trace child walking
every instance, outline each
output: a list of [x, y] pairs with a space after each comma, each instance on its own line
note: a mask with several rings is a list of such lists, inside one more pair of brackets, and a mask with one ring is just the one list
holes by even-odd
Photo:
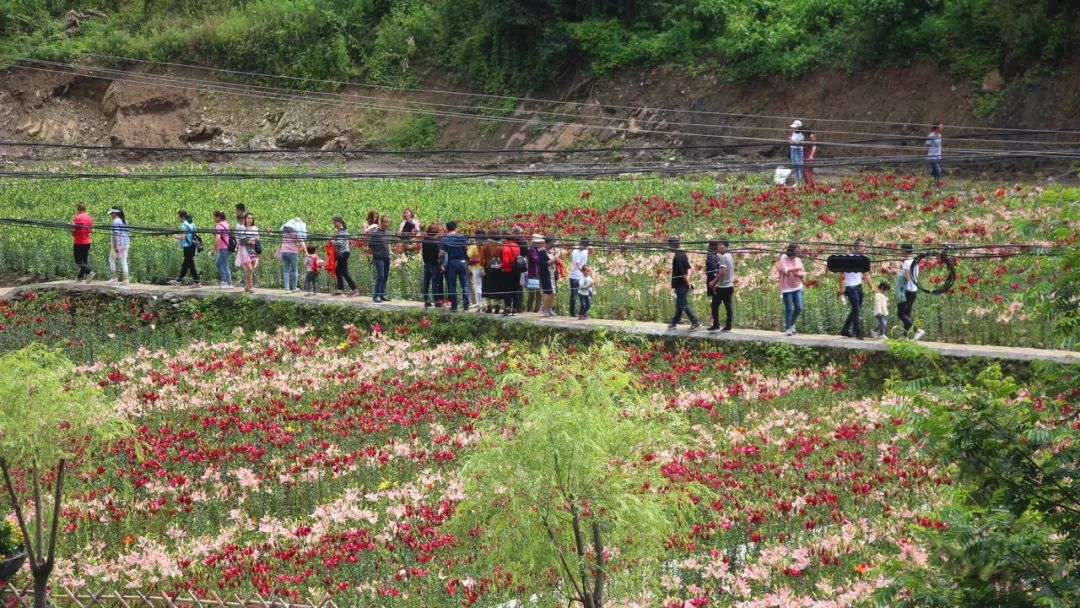
[[888, 301], [887, 294], [890, 287], [887, 282], [883, 281], [878, 284], [878, 290], [874, 295], [874, 316], [877, 321], [877, 325], [875, 329], [871, 331], [872, 338], [882, 338], [886, 337], [888, 310]]
[[319, 257], [316, 252], [317, 250], [315, 245], [307, 245], [306, 249], [307, 253], [306, 260], [306, 271], [303, 288], [305, 292], [305, 296], [311, 296], [316, 295], [317, 291], [318, 277], [320, 269], [325, 268], [326, 262]]
[[578, 320], [586, 320], [588, 317], [588, 312], [591, 307], [592, 298], [594, 293], [594, 284], [593, 273], [589, 266], [581, 266], [580, 271], [582, 276], [577, 282], [577, 293], [580, 306]]

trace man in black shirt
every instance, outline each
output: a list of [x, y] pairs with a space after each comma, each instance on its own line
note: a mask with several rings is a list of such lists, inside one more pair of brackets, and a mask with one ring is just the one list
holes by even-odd
[[698, 329], [701, 325], [698, 319], [689, 306], [688, 298], [691, 287], [689, 275], [691, 268], [687, 255], [681, 249], [678, 237], [670, 237], [668, 243], [674, 254], [672, 263], [671, 286], [675, 290], [676, 304], [676, 310], [673, 318], [668, 326], [668, 330], [675, 330], [685, 311], [691, 322], [690, 331]]
[[434, 297], [434, 306], [440, 306], [444, 298], [443, 287], [443, 275], [441, 259], [440, 229], [437, 223], [431, 223], [428, 227], [421, 245], [421, 249], [423, 264], [423, 275], [422, 292], [426, 308], [433, 305], [431, 298]]

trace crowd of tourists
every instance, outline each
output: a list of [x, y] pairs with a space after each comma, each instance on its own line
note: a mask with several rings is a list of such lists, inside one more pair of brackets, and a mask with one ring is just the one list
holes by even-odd
[[[336, 285], [335, 296], [355, 297], [361, 294], [349, 268], [354, 248], [361, 247], [369, 255], [373, 270], [372, 301], [389, 303], [388, 286], [392, 247], [419, 253], [424, 267], [420, 294], [425, 306], [511, 316], [532, 312], [548, 317], [556, 315], [555, 297], [562, 279], [567, 278], [569, 316], [584, 320], [589, 316], [598, 280], [589, 259], [593, 252], [588, 237], [583, 237], [565, 255], [555, 235], [526, 234], [521, 226], [513, 226], [508, 233], [461, 233], [455, 221], [422, 225], [413, 210], [406, 210], [396, 231], [391, 231], [390, 220], [371, 210], [361, 234], [352, 234], [343, 216], [332, 217], [333, 233], [325, 240], [325, 258], [316, 244], [307, 241], [305, 225], [297, 218], [272, 232], [286, 293], [318, 294], [321, 274], [332, 274]], [[913, 269], [914, 249], [907, 243], [900, 249], [907, 255], [893, 285], [883, 282], [874, 287], [868, 272], [840, 272], [838, 294], [850, 311], [839, 334], [856, 339], [865, 339], [861, 319], [865, 284], [873, 293], [873, 310], [876, 323], [870, 337], [885, 337], [887, 329], [889, 293], [893, 292], [906, 337], [914, 325], [912, 313], [918, 291]], [[209, 255], [214, 258], [220, 288], [253, 291], [255, 271], [265, 254], [255, 216], [243, 203], [235, 205], [235, 223], [231, 226], [223, 211], [215, 211]], [[732, 332], [734, 320], [735, 263], [728, 240], [713, 240], [709, 242], [703, 277], [711, 311], [710, 331]], [[777, 286], [783, 303], [783, 331], [789, 336], [796, 334], [798, 319], [803, 310], [804, 267], [798, 243], [791, 243], [776, 261]], [[702, 327], [689, 302], [694, 285], [693, 267], [677, 236], [668, 239], [672, 255], [670, 284], [675, 300], [675, 312], [667, 327], [675, 331], [685, 315], [692, 331]], [[191, 214], [184, 210], [177, 211], [178, 230], [164, 234], [175, 239], [183, 255], [178, 276], [168, 282], [179, 287], [189, 275], [192, 289], [202, 285], [195, 259], [205, 246]], [[112, 219], [109, 231], [110, 284], [129, 282], [128, 256], [131, 233], [123, 210], [115, 206], [107, 211]], [[75, 262], [79, 269], [78, 280], [89, 282], [96, 275], [88, 262], [94, 223], [81, 202], [72, 223]], [[864, 256], [864, 242], [855, 240], [851, 253]], [[242, 278], [242, 286], [234, 283], [234, 267]], [[299, 279], [301, 263], [305, 272], [302, 288]], [[924, 333], [919, 329], [913, 336], [919, 340]]]

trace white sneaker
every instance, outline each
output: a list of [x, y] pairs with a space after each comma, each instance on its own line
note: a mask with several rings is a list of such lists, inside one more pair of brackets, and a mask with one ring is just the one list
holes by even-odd
[[785, 333], [786, 336], [792, 336], [795, 332], [794, 328], [788, 328]]
[[925, 334], [925, 330], [919, 329], [914, 335], [913, 340], [916, 341], [920, 340]]
[[96, 275], [96, 273], [92, 271], [85, 277], [85, 283], [89, 284], [93, 279]]

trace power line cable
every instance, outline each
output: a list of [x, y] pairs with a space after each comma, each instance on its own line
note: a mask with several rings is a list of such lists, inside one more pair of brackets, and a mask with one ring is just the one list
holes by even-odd
[[[73, 70], [87, 70], [103, 72], [112, 76], [102, 76], [91, 74], [82, 74], [87, 77], [155, 85], [186, 90], [208, 91], [254, 98], [261, 98], [282, 101], [297, 101], [341, 107], [356, 107], [394, 112], [403, 112], [520, 124], [541, 124], [549, 126], [610, 130], [633, 133], [648, 133], [672, 136], [698, 137], [728, 139], [757, 142], [756, 146], [782, 146], [791, 144], [788, 140], [767, 138], [638, 128], [586, 124], [582, 123], [539, 121], [524, 118], [494, 117], [454, 112], [427, 110], [413, 110], [397, 107], [388, 107], [343, 100], [312, 99], [291, 93], [267, 93], [210, 81], [196, 81], [126, 72], [104, 68], [98, 68], [38, 60], [27, 60]], [[817, 142], [805, 145], [911, 150], [911, 146], [900, 146], [871, 143], [877, 139], [864, 142]], [[28, 69], [57, 73], [69, 73], [64, 71], [32, 66], [22, 66]], [[953, 147], [957, 150], [980, 151], [996, 151], [991, 150], [961, 147]], [[895, 135], [879, 139], [883, 141], [895, 141]]]
[[[83, 53], [88, 56], [153, 65], [178, 67], [262, 78], [268, 78], [344, 86], [352, 86], [400, 92], [411, 92], [429, 94], [438, 94], [517, 101], [525, 103], [536, 103], [556, 105], [566, 104], [579, 105], [593, 105], [600, 108], [606, 108], [636, 110], [651, 110], [669, 113], [692, 114], [783, 120], [791, 120], [798, 118], [814, 122], [832, 122], [854, 124], [869, 124], [922, 127], [932, 127], [934, 124], [860, 119], [834, 119], [818, 117], [801, 117], [695, 110], [609, 104], [589, 104], [585, 102], [564, 101], [549, 99], [464, 92], [436, 89], [413, 88], [308, 78], [233, 70], [188, 64], [154, 61], [105, 54]], [[1042, 129], [1031, 129], [959, 125], [947, 125], [953, 128], [975, 130], [1026, 133], [1046, 132]], [[1058, 131], [1062, 133], [1080, 134], [1080, 129], [1072, 128]], [[489, 107], [488, 109], [497, 110], [502, 108]]]

